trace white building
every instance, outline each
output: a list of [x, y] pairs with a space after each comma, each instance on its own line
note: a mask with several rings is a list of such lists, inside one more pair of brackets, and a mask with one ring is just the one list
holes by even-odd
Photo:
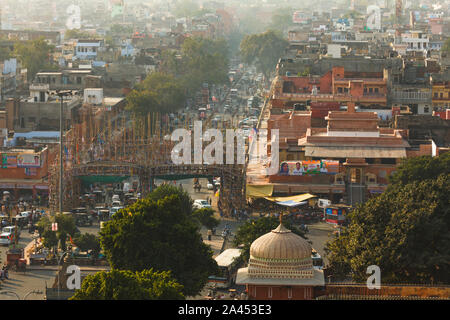
[[406, 50], [407, 52], [416, 51], [425, 51], [429, 49], [429, 38], [427, 34], [422, 32], [423, 31], [409, 31], [409, 32], [401, 34], [401, 43], [407, 45]]

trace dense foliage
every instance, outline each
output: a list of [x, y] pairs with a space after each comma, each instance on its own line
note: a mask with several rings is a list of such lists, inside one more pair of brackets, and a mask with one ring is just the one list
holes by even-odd
[[151, 268], [160, 271], [171, 271], [175, 279], [184, 286], [183, 294], [190, 296], [197, 295], [206, 283], [209, 276], [218, 272], [217, 264], [212, 257], [213, 253], [208, 245], [203, 243], [197, 222], [192, 215], [192, 208], [189, 198], [184, 196], [182, 190], [172, 187], [172, 193], [169, 186], [158, 188], [145, 199], [138, 201], [132, 205], [116, 213], [111, 221], [106, 224], [100, 233], [102, 247], [109, 261], [112, 268], [125, 270], [140, 271]]
[[170, 272], [155, 272], [151, 269], [140, 272], [134, 272], [127, 270], [113, 270], [109, 272], [102, 271], [86, 277], [82, 283], [81, 287], [70, 300], [181, 300], [185, 298], [182, 292], [182, 286], [172, 278]]
[[98, 257], [99, 254], [101, 250], [99, 238], [95, 235], [93, 234], [87, 233], [78, 236], [73, 239], [74, 244], [78, 247], [81, 251], [91, 253], [93, 257]]
[[[44, 239], [44, 244], [47, 248], [51, 248], [57, 245], [59, 239], [61, 244], [61, 248], [64, 252], [66, 249], [66, 243], [68, 236], [73, 237], [80, 233], [76, 226], [75, 219], [70, 215], [58, 214], [54, 216], [45, 216], [41, 218], [37, 224], [38, 231]], [[51, 224], [55, 222], [58, 224], [58, 231], [51, 231]]]
[[448, 38], [444, 43], [442, 46], [441, 50], [443, 53], [450, 54], [450, 38]]
[[274, 70], [279, 59], [283, 54], [288, 44], [288, 42], [275, 32], [270, 30], [261, 34], [257, 34], [246, 36], [242, 41], [240, 47], [240, 51], [243, 61], [249, 64], [255, 64], [258, 70], [263, 73], [267, 80], [270, 76], [271, 72]]
[[43, 69], [52, 69], [56, 68], [52, 65], [51, 53], [53, 52], [54, 46], [47, 44], [43, 37], [33, 41], [19, 42], [15, 42], [13, 55], [18, 58], [18, 59], [27, 70], [28, 78], [30, 80], [32, 80], [36, 74], [38, 72]]
[[170, 75], [155, 72], [148, 75], [144, 81], [135, 88], [127, 97], [127, 109], [140, 116], [145, 116], [151, 112], [169, 113], [174, 112], [184, 107], [185, 99], [186, 99], [183, 86], [179, 80]]
[[448, 163], [450, 156], [448, 153], [438, 157], [427, 157], [413, 158], [406, 161], [391, 178], [393, 184], [379, 197], [371, 199], [354, 210], [349, 216], [349, 225], [341, 231], [341, 235], [328, 243], [326, 249], [332, 273], [339, 279], [352, 274], [354, 281], [363, 281], [367, 279], [366, 268], [371, 265], [378, 265], [381, 269], [381, 280], [385, 283], [410, 282], [449, 282], [450, 266], [450, 235], [448, 231], [450, 227], [449, 197], [450, 191], [450, 176]]
[[193, 216], [198, 219], [199, 223], [204, 226], [208, 229], [211, 230], [217, 227], [220, 223], [220, 221], [215, 218], [214, 215], [214, 210], [211, 208], [201, 208], [203, 209], [198, 209], [193, 212]]

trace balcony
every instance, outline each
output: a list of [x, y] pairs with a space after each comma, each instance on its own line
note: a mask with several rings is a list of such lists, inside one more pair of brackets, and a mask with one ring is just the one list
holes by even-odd
[[429, 92], [412, 92], [396, 91], [392, 91], [390, 95], [391, 100], [394, 102], [405, 103], [414, 102], [418, 103], [419, 102], [431, 102], [432, 96], [431, 91]]

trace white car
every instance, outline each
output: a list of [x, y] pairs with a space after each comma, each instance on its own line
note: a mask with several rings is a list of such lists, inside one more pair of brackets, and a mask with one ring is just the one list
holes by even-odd
[[14, 235], [15, 234], [4, 232], [0, 234], [0, 245], [9, 245], [13, 243], [14, 241]]
[[207, 200], [195, 200], [193, 204], [193, 207], [196, 209], [211, 208], [211, 206]]
[[208, 181], [207, 188], [209, 190], [213, 190], [214, 188], [213, 184], [209, 182]]
[[[7, 226], [2, 229], [2, 233], [9, 233], [15, 235], [16, 233], [16, 227], [14, 226]], [[17, 236], [20, 237], [20, 228], [17, 228]]]
[[20, 213], [20, 216], [25, 217], [29, 217], [30, 214], [31, 216], [31, 212], [29, 211], [24, 211]]

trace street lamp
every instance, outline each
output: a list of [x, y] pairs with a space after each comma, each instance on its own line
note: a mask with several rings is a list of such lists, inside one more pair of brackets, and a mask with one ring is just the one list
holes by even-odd
[[60, 164], [59, 187], [59, 212], [62, 213], [63, 211], [63, 132], [64, 134], [63, 119], [64, 115], [63, 108], [63, 97], [71, 96], [78, 93], [71, 90], [57, 90], [52, 92], [48, 91], [47, 94], [54, 96], [58, 96], [60, 100]]
[[60, 298], [60, 286], [61, 288], [60, 281], [60, 264], [62, 260], [67, 253], [71, 252], [71, 248], [70, 251], [68, 250], [65, 251], [60, 258], [58, 262], [58, 301]]

